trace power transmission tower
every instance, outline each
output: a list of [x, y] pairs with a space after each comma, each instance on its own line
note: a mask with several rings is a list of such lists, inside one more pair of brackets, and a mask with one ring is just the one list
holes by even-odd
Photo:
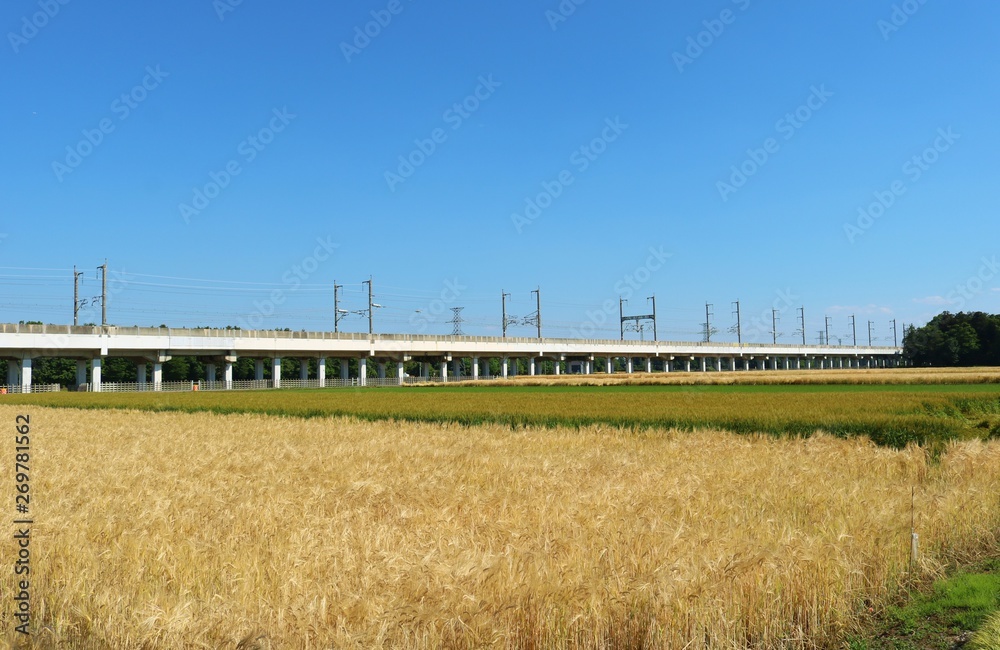
[[461, 313], [465, 307], [454, 307], [450, 309], [453, 313], [453, 318], [449, 322], [453, 324], [452, 335], [455, 336], [464, 336], [461, 325], [464, 321], [463, 316], [462, 318]]
[[740, 301], [738, 300], [732, 303], [735, 307], [734, 314], [736, 318], [736, 323], [734, 327], [730, 328], [730, 332], [736, 332], [739, 346], [742, 344], [741, 319], [740, 306]]
[[799, 308], [800, 316], [801, 331], [802, 337], [802, 343], [804, 347], [806, 344], [806, 332], [804, 310], [804, 306]]

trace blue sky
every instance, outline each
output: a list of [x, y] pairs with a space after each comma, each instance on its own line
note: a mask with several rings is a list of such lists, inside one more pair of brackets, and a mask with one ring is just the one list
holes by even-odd
[[[779, 310], [779, 340], [796, 341], [801, 306], [812, 343], [829, 315], [832, 337], [850, 337], [849, 315], [856, 314], [860, 341], [872, 319], [876, 342], [891, 342], [890, 321], [922, 323], [943, 309], [1000, 311], [996, 152], [1000, 146], [997, 24], [1000, 6], [986, 2], [765, 3], [755, 0], [705, 2], [581, 2], [432, 3], [420, 0], [264, 3], [202, 0], [167, 4], [12, 0], [2, 6], [0, 210], [0, 320], [71, 321], [73, 265], [82, 268], [84, 299], [100, 293], [95, 267], [109, 259], [109, 322], [124, 325], [224, 325], [332, 329], [334, 280], [343, 285], [344, 331], [367, 331], [365, 280], [374, 277], [376, 332], [451, 333], [451, 307], [463, 307], [465, 334], [498, 335], [501, 291], [510, 292], [509, 312], [523, 318], [534, 310], [533, 288], [541, 287], [544, 334], [554, 336], [617, 337], [618, 297], [629, 298], [626, 313], [645, 313], [655, 292], [660, 339], [698, 340], [707, 302], [713, 303], [715, 340], [731, 340], [732, 302], [740, 299], [746, 340], [771, 340], [771, 309]], [[531, 336], [534, 329], [514, 324], [509, 334]], [[88, 304], [81, 321], [100, 321]]]

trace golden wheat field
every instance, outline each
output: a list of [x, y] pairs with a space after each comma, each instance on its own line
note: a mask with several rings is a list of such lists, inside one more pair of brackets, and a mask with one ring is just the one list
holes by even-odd
[[[882, 610], [905, 582], [935, 576], [944, 566], [995, 551], [1000, 538], [1000, 441], [952, 441], [937, 462], [916, 446], [902, 451], [878, 447], [863, 439], [754, 437], [715, 432], [625, 431], [606, 426], [544, 429], [318, 418], [55, 409], [0, 406], [0, 422], [27, 410], [32, 416], [34, 647], [90, 648], [838, 648], [863, 617]], [[14, 548], [8, 541], [0, 552], [1, 642], [15, 644], [10, 613]], [[909, 572], [911, 487], [921, 555]]]

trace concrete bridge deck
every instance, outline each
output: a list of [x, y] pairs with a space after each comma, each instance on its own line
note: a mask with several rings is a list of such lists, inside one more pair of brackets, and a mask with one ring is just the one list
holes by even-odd
[[[483, 377], [483, 360], [501, 359], [501, 377], [516, 373], [516, 360], [527, 360], [528, 374], [535, 374], [540, 360], [552, 361], [555, 374], [565, 371], [587, 374], [599, 371], [612, 372], [614, 359], [623, 359], [626, 372], [685, 371], [859, 367], [884, 367], [898, 365], [902, 348], [887, 346], [834, 346], [820, 345], [601, 340], [507, 337], [442, 336], [285, 331], [0, 324], [0, 358], [8, 361], [7, 385], [30, 392], [32, 361], [39, 358], [67, 358], [77, 360], [77, 381], [100, 392], [102, 360], [107, 357], [124, 357], [138, 362], [137, 385], [146, 390], [148, 364], [152, 364], [150, 388], [156, 391], [162, 383], [162, 364], [174, 356], [195, 356], [207, 359], [207, 382], [216, 382], [216, 366], [223, 367], [223, 386], [231, 386], [233, 365], [239, 357], [255, 359], [256, 380], [263, 380], [265, 359], [271, 362], [272, 386], [281, 387], [281, 358], [316, 359], [318, 386], [325, 385], [327, 359], [339, 360], [341, 379], [347, 379], [347, 359], [357, 359], [357, 385], [366, 385], [369, 361], [377, 364], [379, 378], [385, 378], [387, 364], [395, 364], [393, 376], [402, 382], [405, 362], [420, 361], [422, 376], [429, 376], [432, 363], [438, 366], [441, 380], [458, 374], [460, 359], [471, 359], [471, 379]], [[298, 379], [307, 381], [309, 364], [302, 364], [304, 371]]]

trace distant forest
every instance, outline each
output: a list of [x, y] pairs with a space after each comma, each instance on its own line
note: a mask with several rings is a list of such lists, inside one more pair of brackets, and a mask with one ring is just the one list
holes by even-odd
[[903, 356], [909, 365], [920, 367], [933, 366], [1000, 366], [1000, 316], [978, 312], [968, 313], [962, 312], [955, 314], [943, 312], [922, 327], [911, 327], [905, 332], [903, 342], [904, 349]]

